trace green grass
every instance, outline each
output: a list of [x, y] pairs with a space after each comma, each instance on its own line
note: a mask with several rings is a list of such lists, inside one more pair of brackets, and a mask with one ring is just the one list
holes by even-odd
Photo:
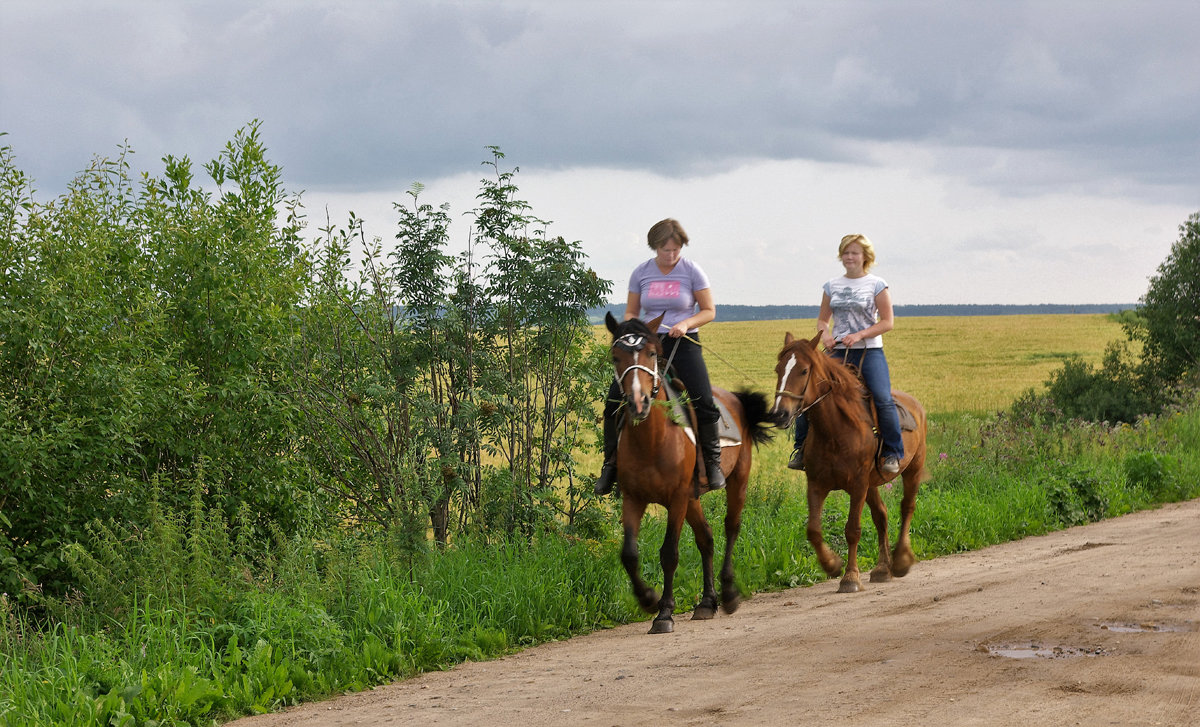
[[[497, 545], [463, 541], [410, 558], [381, 535], [280, 533], [267, 553], [232, 543], [222, 516], [195, 508], [186, 522], [164, 518], [153, 530], [132, 532], [115, 525], [96, 529], [96, 539], [76, 559], [86, 591], [60, 602], [43, 601], [39, 623], [0, 596], [0, 725], [202, 724], [358, 689], [470, 659], [488, 659], [526, 646], [642, 619], [619, 561], [618, 499], [606, 498], [610, 527], [605, 536], [591, 539], [552, 534]], [[960, 344], [956, 350], [907, 352], [901, 335], [888, 341], [898, 386], [942, 396], [950, 409], [933, 408], [928, 444], [931, 479], [922, 487], [913, 528], [913, 547], [924, 560], [1200, 495], [1200, 400], [1132, 426], [1063, 425], [980, 411], [974, 405], [984, 393], [976, 379], [985, 346], [953, 337], [954, 319], [928, 319], [940, 337]], [[762, 592], [824, 581], [805, 536], [804, 477], [785, 467], [791, 444], [786, 433], [758, 450], [736, 562], [743, 592]], [[725, 373], [710, 359], [715, 379], [735, 389], [732, 370], [766, 367], [775, 344], [737, 347], [724, 334], [782, 339], [783, 323], [716, 326], [706, 340], [717, 352], [742, 351]], [[1082, 326], [1090, 331], [1078, 352], [1098, 358], [1113, 323], [1104, 317], [1064, 316], [1052, 321], [958, 320], [964, 328]], [[1000, 336], [1017, 350], [1002, 353], [1012, 396], [1037, 383], [1025, 369], [1057, 362], [1046, 349]], [[691, 608], [700, 591], [700, 563], [689, 533], [682, 540], [676, 595], [681, 611]], [[657, 553], [664, 532], [659, 508], [645, 521], [640, 543], [643, 571], [651, 584], [661, 584]], [[835, 492], [825, 505], [826, 538], [842, 554], [847, 497]], [[715, 532], [723, 530], [723, 495], [714, 492], [703, 501]], [[890, 513], [899, 512], [898, 490], [882, 492]], [[873, 566], [874, 545], [860, 549], [861, 568]], [[944, 366], [931, 373], [912, 373], [940, 358]], [[874, 543], [873, 525], [865, 518], [862, 539]], [[1056, 336], [1061, 352], [1071, 348], [1071, 335]]]

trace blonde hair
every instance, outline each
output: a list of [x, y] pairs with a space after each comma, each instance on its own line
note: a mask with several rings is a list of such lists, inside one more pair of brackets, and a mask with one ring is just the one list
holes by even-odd
[[689, 240], [688, 236], [678, 221], [672, 218], [668, 218], [655, 223], [650, 229], [647, 235], [648, 246], [656, 251], [673, 238], [677, 240], [681, 247], [687, 245]]
[[843, 237], [840, 242], [838, 249], [838, 255], [839, 259], [844, 252], [847, 246], [853, 243], [857, 243], [863, 248], [863, 271], [866, 272], [874, 265], [876, 258], [875, 252], [872, 243], [865, 235], [859, 234], [851, 234]]

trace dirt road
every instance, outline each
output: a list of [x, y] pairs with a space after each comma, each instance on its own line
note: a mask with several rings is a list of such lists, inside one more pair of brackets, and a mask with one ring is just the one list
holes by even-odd
[[757, 725], [839, 724], [860, 726], [967, 725], [1200, 725], [1200, 499], [980, 551], [919, 562], [905, 579], [866, 585], [860, 594], [836, 594], [837, 581], [752, 598], [736, 614], [705, 622], [678, 619], [675, 634], [650, 636], [645, 622], [539, 647], [492, 662], [476, 663], [277, 714], [238, 720], [236, 727], [359, 725]]

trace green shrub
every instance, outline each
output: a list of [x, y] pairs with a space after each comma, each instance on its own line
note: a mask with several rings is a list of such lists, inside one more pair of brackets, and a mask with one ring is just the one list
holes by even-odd
[[1067, 526], [1096, 522], [1104, 518], [1108, 512], [1109, 500], [1103, 489], [1103, 483], [1099, 478], [1079, 467], [1061, 466], [1058, 471], [1044, 478], [1040, 483], [1047, 493], [1047, 503], [1052, 519]]
[[1182, 499], [1186, 492], [1178, 475], [1179, 463], [1177, 459], [1169, 455], [1144, 451], [1132, 454], [1126, 457], [1123, 463], [1123, 467], [1127, 483], [1131, 486], [1143, 488], [1155, 501], [1169, 501]]
[[1112, 343], [1107, 349], [1101, 367], [1096, 368], [1076, 356], [1065, 361], [1062, 368], [1052, 373], [1047, 385], [1047, 395], [1063, 416], [1095, 422], [1134, 422], [1141, 416], [1158, 411], [1160, 403], [1150, 396], [1138, 374], [1138, 363], [1132, 359], [1127, 343]]

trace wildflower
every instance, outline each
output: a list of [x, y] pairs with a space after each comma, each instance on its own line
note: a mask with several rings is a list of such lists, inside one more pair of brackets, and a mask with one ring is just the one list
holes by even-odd
[[948, 458], [948, 454], [942, 451], [939, 455], [939, 460], [944, 461]]

